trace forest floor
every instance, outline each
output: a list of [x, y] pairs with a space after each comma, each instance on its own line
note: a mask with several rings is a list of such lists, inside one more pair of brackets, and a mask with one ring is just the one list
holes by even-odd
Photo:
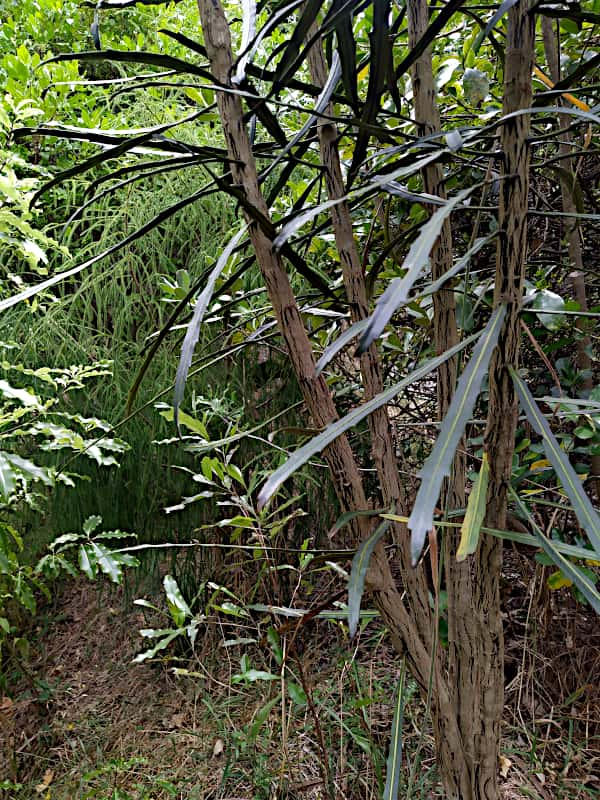
[[[66, 584], [30, 636], [31, 649], [26, 670], [12, 676], [12, 685], [0, 704], [3, 785], [2, 800], [86, 800], [165, 800], [170, 797], [185, 800], [325, 800], [324, 779], [328, 780], [341, 800], [374, 800], [381, 795], [394, 692], [399, 670], [380, 630], [354, 648], [331, 622], [315, 625], [298, 660], [312, 704], [281, 700], [282, 683], [270, 681], [238, 683], [232, 678], [239, 669], [239, 647], [221, 648], [218, 636], [209, 636], [192, 658], [137, 664], [131, 661], [144, 647], [138, 632], [149, 621], [122, 590], [78, 580]], [[541, 608], [533, 593], [520, 614], [507, 608], [507, 706], [502, 764], [505, 799], [584, 800], [600, 797], [600, 633], [593, 618]], [[401, 798], [438, 798], [432, 743], [427, 733], [423, 703], [409, 685], [404, 724], [405, 775]], [[188, 667], [189, 675], [173, 675], [173, 664]], [[323, 771], [323, 751], [328, 752], [328, 773]]]

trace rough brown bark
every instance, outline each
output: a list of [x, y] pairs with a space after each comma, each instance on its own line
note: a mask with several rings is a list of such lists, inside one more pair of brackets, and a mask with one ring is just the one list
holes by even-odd
[[[248, 218], [251, 241], [275, 312], [279, 327], [287, 346], [289, 356], [305, 402], [316, 426], [322, 428], [337, 417], [336, 409], [330, 392], [322, 376], [315, 377], [315, 365], [310, 344], [294, 294], [280, 256], [274, 249], [271, 241], [258, 224]], [[259, 186], [256, 166], [243, 116], [242, 103], [237, 95], [223, 91], [218, 93], [217, 101], [234, 183], [244, 192], [247, 200], [265, 219], [269, 219], [269, 211]], [[213, 73], [218, 82], [224, 86], [231, 86], [230, 74], [233, 61], [229, 26], [220, 3], [209, 0], [199, 0], [198, 4], [207, 52]], [[366, 509], [367, 505], [359, 470], [346, 437], [341, 436], [327, 448], [325, 455], [332, 472], [336, 477], [335, 486], [341, 506], [345, 509]], [[355, 533], [361, 537], [368, 530], [365, 522], [359, 518], [354, 523]]]
[[[444, 538], [445, 585], [448, 601], [448, 687], [460, 737], [454, 748], [462, 748], [464, 759], [458, 758], [454, 752], [448, 761], [443, 761], [443, 752], [439, 752], [440, 768], [447, 797], [474, 798], [472, 779], [476, 732], [473, 728], [472, 708], [471, 663], [483, 655], [477, 650], [478, 642], [470, 639], [472, 579], [470, 560], [460, 563], [455, 560], [461, 531], [450, 528]], [[432, 49], [428, 48], [416, 61], [411, 69], [415, 121], [420, 136], [429, 135], [441, 129], [439, 111], [436, 101], [435, 84], [432, 63]], [[458, 342], [454, 293], [450, 288], [436, 293], [433, 298], [434, 310], [433, 324], [436, 353], [444, 352]], [[444, 508], [451, 510], [465, 507], [466, 463], [462, 441], [453, 464], [452, 478], [444, 487], [441, 503]], [[452, 267], [453, 249], [450, 219], [445, 221], [431, 254], [432, 279], [437, 279]], [[439, 368], [437, 377], [438, 395], [438, 418], [443, 419], [447, 413], [455, 387], [457, 375], [457, 359], [451, 359]], [[429, 24], [428, 0], [415, 0], [407, 5], [407, 17], [410, 47], [414, 47], [425, 33]], [[433, 163], [423, 170], [423, 190], [431, 195], [447, 198], [442, 167]]]
[[[353, 323], [365, 319], [369, 313], [366, 283], [352, 225], [352, 220], [348, 203], [342, 202], [332, 207], [331, 216], [337, 251], [340, 259], [345, 290]], [[409, 510], [408, 494], [400, 480], [400, 473], [387, 408], [380, 408], [369, 417], [372, 457], [377, 473], [382, 500], [385, 507], [395, 506], [398, 514], [407, 514]], [[425, 575], [423, 569], [415, 570], [411, 568], [409, 535], [406, 525], [396, 524], [394, 537], [399, 549], [398, 554], [403, 585], [406, 590], [406, 599], [419, 632], [424, 641], [429, 640], [432, 621]], [[338, 149], [338, 133], [336, 124], [322, 118], [317, 122], [321, 162], [325, 170], [325, 181], [329, 199], [337, 199], [346, 194]], [[374, 342], [366, 353], [361, 354], [360, 365], [366, 401], [383, 390], [382, 367], [377, 347]], [[324, 87], [327, 77], [327, 68], [320, 39], [316, 40], [308, 55], [308, 64], [313, 82], [320, 87]], [[329, 106], [325, 113], [332, 117], [334, 108]]]
[[[309, 340], [292, 290], [280, 256], [274, 249], [271, 241], [256, 223], [248, 219], [251, 240], [281, 332], [287, 345], [289, 357], [308, 409], [316, 425], [320, 427], [335, 419], [337, 415], [331, 393], [322, 377], [315, 377], [315, 365]], [[380, 549], [374, 553], [369, 572], [369, 581], [375, 600], [388, 624], [399, 652], [404, 652], [415, 677], [423, 688], [427, 686], [430, 672], [429, 655], [414, 620], [405, 606], [393, 580], [385, 553]], [[233, 181], [244, 193], [247, 200], [268, 220], [268, 208], [259, 187], [256, 166], [243, 116], [243, 109], [238, 95], [224, 91], [218, 93], [219, 113], [230, 160]], [[198, 0], [198, 4], [206, 48], [212, 71], [217, 81], [225, 87], [231, 86], [230, 77], [232, 58], [230, 32], [220, 0]], [[341, 435], [324, 452], [342, 511], [362, 510], [368, 507], [359, 469], [346, 437]], [[366, 518], [357, 517], [352, 524], [355, 544], [359, 543], [370, 531]]]
[[[487, 510], [485, 524], [490, 527], [506, 529], [508, 489], [510, 483], [518, 405], [508, 367], [517, 368], [520, 336], [519, 318], [522, 302], [527, 254], [527, 228], [530, 150], [529, 146], [530, 116], [526, 114], [508, 120], [501, 127], [501, 144], [503, 164], [500, 186], [499, 226], [494, 293], [494, 307], [505, 302], [507, 311], [503, 328], [489, 370], [489, 402], [485, 444], [489, 456], [490, 474]], [[474, 727], [479, 731], [473, 756], [473, 782], [481, 799], [498, 797], [497, 774], [504, 688], [503, 673], [503, 635], [500, 598], [500, 580], [502, 560], [502, 540], [482, 536], [476, 556], [478, 579], [474, 584], [472, 638], [480, 643], [483, 658], [472, 666], [472, 684], [475, 688], [473, 712]], [[504, 85], [504, 115], [531, 106], [534, 51], [535, 19], [530, 10], [532, 0], [520, 0], [508, 13]]]

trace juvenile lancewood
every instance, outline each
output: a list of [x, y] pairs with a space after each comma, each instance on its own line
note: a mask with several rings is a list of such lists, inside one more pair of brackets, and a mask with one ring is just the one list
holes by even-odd
[[[277, 319], [280, 330], [286, 341], [290, 359], [308, 409], [317, 425], [322, 426], [336, 418], [336, 410], [330, 393], [322, 377], [315, 377], [315, 366], [308, 337], [304, 328], [296, 301], [282, 263], [271, 242], [258, 226], [251, 224], [250, 233], [253, 246]], [[445, 759], [450, 760], [454, 745], [459, 739], [446, 685], [437, 660], [432, 664], [427, 645], [396, 587], [386, 557], [377, 551], [372, 560], [369, 579], [374, 601], [389, 629], [394, 644], [399, 653], [406, 654], [411, 671], [423, 690], [427, 689], [431, 676], [438, 699], [436, 710], [444, 721], [437, 728], [445, 733], [438, 746], [445, 752]], [[231, 164], [232, 177], [251, 203], [268, 219], [268, 209], [259, 188], [256, 167], [244, 122], [241, 103], [237, 95], [221, 91], [218, 95], [219, 113]], [[229, 86], [232, 58], [229, 30], [220, 0], [197, 0], [207, 52], [214, 77], [224, 86]], [[346, 438], [341, 436], [324, 451], [342, 510], [364, 509], [366, 500], [359, 470]], [[356, 544], [370, 532], [366, 518], [359, 517], [354, 521], [353, 532]]]
[[[503, 328], [489, 371], [489, 405], [485, 441], [490, 467], [486, 526], [505, 530], [507, 515], [507, 491], [510, 483], [517, 416], [517, 398], [508, 367], [518, 368], [519, 338], [519, 315], [521, 311], [527, 254], [527, 226], [530, 152], [528, 139], [530, 131], [530, 114], [510, 118], [501, 128], [501, 146], [503, 159], [498, 226], [499, 230], [496, 262], [494, 304], [507, 303], [507, 311]], [[474, 585], [472, 638], [481, 641], [484, 656], [479, 663], [473, 665], [472, 680], [480, 689], [474, 693], [473, 715], [479, 730], [479, 753], [473, 766], [478, 798], [498, 798], [497, 777], [501, 717], [503, 705], [503, 636], [499, 587], [502, 557], [501, 540], [483, 536], [477, 555], [479, 574], [488, 574], [489, 580]], [[508, 12], [504, 84], [504, 115], [531, 106], [535, 24], [531, 0], [521, 0]]]
[[[344, 284], [353, 323], [365, 319], [369, 313], [366, 283], [352, 225], [349, 203], [343, 202], [332, 207], [331, 216], [337, 251], [340, 259]], [[408, 513], [410, 500], [402, 483], [387, 408], [380, 408], [369, 417], [372, 454], [384, 506], [389, 508], [393, 503], [400, 514]], [[403, 587], [407, 590], [407, 601], [420, 634], [427, 642], [431, 629], [431, 614], [428, 599], [428, 591], [424, 571], [411, 569], [409, 539], [406, 526], [397, 525], [394, 534], [398, 545]], [[346, 194], [339, 155], [337, 125], [323, 118], [317, 124], [321, 162], [325, 170], [326, 188], [330, 199], [337, 199]], [[360, 356], [360, 366], [367, 401], [383, 390], [382, 368], [376, 344], [372, 344], [368, 351]], [[313, 83], [321, 88], [327, 79], [327, 67], [323, 52], [321, 40], [317, 38], [308, 55], [308, 63]], [[333, 107], [326, 108], [326, 114], [333, 116]]]
[[[472, 797], [472, 769], [476, 736], [471, 711], [473, 700], [470, 682], [470, 664], [482, 655], [469, 647], [470, 601], [473, 579], [485, 580], [485, 576], [472, 576], [470, 560], [458, 564], [456, 559], [460, 530], [449, 529], [445, 536], [445, 572], [448, 603], [448, 684], [465, 759], [452, 757], [449, 763], [441, 763], [447, 795], [451, 796], [457, 792], [462, 799]], [[411, 69], [414, 110], [419, 135], [425, 136], [439, 131], [441, 127], [432, 63], [431, 46], [416, 60]], [[442, 353], [458, 342], [454, 293], [451, 289], [443, 289], [433, 295], [434, 314], [433, 318], [434, 340], [437, 353]], [[452, 477], [443, 490], [442, 505], [450, 510], [465, 507], [466, 464], [462, 441], [454, 460]], [[432, 279], [437, 279], [451, 268], [453, 261], [453, 246], [450, 219], [446, 219], [431, 253]], [[457, 358], [446, 361], [439, 369], [437, 377], [439, 419], [445, 418], [455, 388], [457, 375]], [[414, 48], [429, 26], [428, 0], [414, 0], [407, 5], [409, 45]], [[446, 198], [443, 170], [439, 164], [431, 164], [422, 171], [424, 192]]]

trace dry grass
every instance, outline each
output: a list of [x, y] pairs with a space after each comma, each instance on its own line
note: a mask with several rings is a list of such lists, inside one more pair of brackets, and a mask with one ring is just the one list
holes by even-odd
[[[384, 636], [371, 625], [355, 651], [335, 627], [320, 624], [296, 639], [295, 647], [318, 718], [318, 728], [310, 708], [280, 698], [280, 682], [234, 683], [231, 678], [239, 669], [240, 648], [218, 646], [231, 632], [216, 627], [202, 638], [194, 658], [179, 661], [195, 673], [192, 677], [175, 677], [163, 664], [135, 665], [130, 662], [141, 646], [137, 630], [149, 623], [139, 611], [126, 614], [122, 590], [98, 590], [82, 580], [65, 587], [54, 609], [31, 637], [34, 644], [27, 675], [22, 675], [0, 708], [4, 743], [4, 775], [23, 787], [0, 795], [7, 800], [93, 798], [117, 800], [251, 800], [274, 799], [329, 800], [323, 782], [323, 744], [328, 755], [329, 779], [339, 800], [376, 800], [384, 767], [398, 666]], [[508, 685], [503, 763], [505, 800], [589, 800], [599, 796], [600, 721], [597, 679], [600, 656], [600, 636], [595, 620], [555, 596], [547, 597], [539, 574], [530, 593], [524, 582], [520, 590], [517, 569], [507, 603]], [[414, 766], [413, 800], [441, 797], [436, 783], [434, 751], [421, 700], [415, 692], [407, 703], [404, 736], [407, 775]], [[277, 670], [269, 655], [249, 648], [255, 668]], [[257, 721], [266, 703], [277, 698], [261, 726]], [[292, 673], [300, 680], [299, 670], [290, 659]], [[529, 603], [517, 602], [520, 593]]]

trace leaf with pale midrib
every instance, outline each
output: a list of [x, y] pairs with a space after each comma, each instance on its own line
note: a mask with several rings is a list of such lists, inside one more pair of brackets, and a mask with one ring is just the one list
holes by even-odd
[[496, 308], [474, 349], [472, 356], [462, 374], [432, 451], [419, 473], [421, 482], [408, 524], [411, 531], [411, 553], [413, 565], [417, 564], [427, 533], [433, 528], [433, 518], [444, 478], [450, 475], [451, 467], [457, 447], [478, 396], [483, 378], [487, 371], [492, 354], [498, 340], [507, 307], [503, 304]]

